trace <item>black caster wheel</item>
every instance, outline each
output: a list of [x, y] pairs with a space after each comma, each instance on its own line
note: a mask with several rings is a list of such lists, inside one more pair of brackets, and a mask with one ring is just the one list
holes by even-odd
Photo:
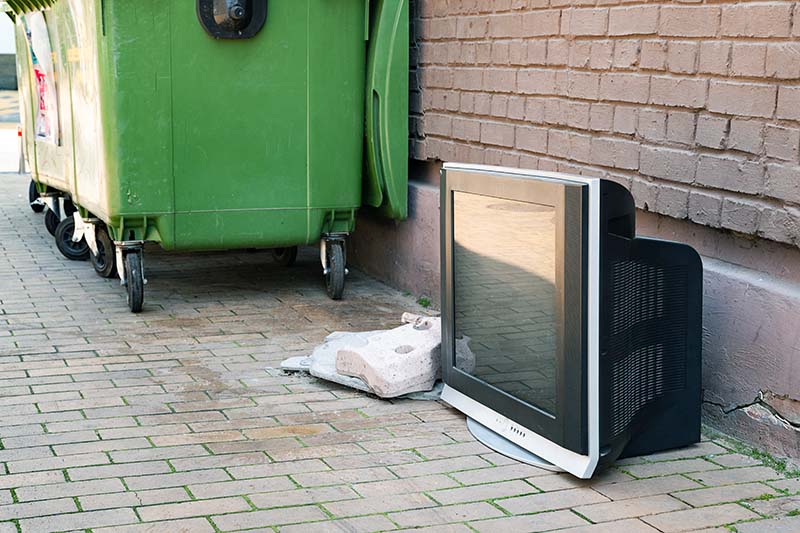
[[142, 256], [141, 252], [129, 252], [124, 257], [124, 265], [126, 277], [127, 302], [131, 312], [137, 313], [142, 312], [144, 296], [144, 280], [142, 264]]
[[115, 246], [112, 241], [105, 226], [97, 225], [95, 232], [95, 241], [97, 250], [97, 254], [91, 253], [90, 255], [91, 263], [97, 274], [104, 278], [111, 278], [117, 276], [117, 268], [116, 261]]
[[344, 241], [328, 241], [326, 245], [327, 265], [327, 270], [325, 277], [327, 292], [328, 296], [334, 300], [340, 300], [343, 296], [346, 272], [344, 245]]
[[40, 196], [35, 182], [31, 180], [28, 193], [29, 199], [29, 203], [31, 208], [35, 213], [39, 213], [43, 212], [46, 206], [39, 201]]
[[73, 218], [69, 217], [60, 222], [57, 226], [55, 233], [55, 239], [57, 247], [62, 254], [68, 259], [76, 261], [82, 261], [88, 259], [90, 255], [90, 249], [84, 238], [77, 242], [72, 240], [75, 228], [75, 223]]
[[60, 218], [53, 210], [47, 209], [44, 220], [46, 229], [51, 235], [55, 236], [57, 228], [60, 222]]
[[288, 267], [293, 265], [296, 261], [298, 253], [298, 247], [295, 246], [293, 247], [272, 249], [272, 255], [275, 262], [282, 266]]

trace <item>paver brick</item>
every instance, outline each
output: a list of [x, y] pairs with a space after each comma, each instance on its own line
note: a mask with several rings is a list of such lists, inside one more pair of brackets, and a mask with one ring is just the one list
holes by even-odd
[[730, 485], [693, 490], [676, 492], [672, 493], [673, 496], [695, 507], [712, 505], [756, 498], [766, 495], [777, 495], [776, 491], [767, 485], [759, 483], [745, 483], [736, 485]]
[[689, 507], [669, 495], [650, 496], [575, 507], [575, 511], [595, 523], [614, 521], [686, 509]]
[[202, 499], [215, 498], [247, 494], [263, 493], [277, 491], [289, 491], [295, 488], [295, 485], [288, 477], [280, 476], [281, 477], [260, 478], [231, 481], [225, 481], [210, 483], [190, 484], [187, 487], [195, 497]]
[[754, 466], [756, 467], [739, 468], [705, 472], [700, 472], [692, 474], [688, 474], [688, 476], [710, 486], [713, 485], [721, 485], [778, 479], [782, 477], [779, 473], [770, 468], [762, 466]]
[[361, 497], [352, 488], [343, 485], [335, 486], [293, 490], [287, 489], [278, 490], [273, 492], [249, 495], [249, 499], [257, 508], [266, 509], [282, 507], [297, 506], [354, 499]]
[[216, 530], [207, 519], [201, 518], [193, 518], [182, 520], [174, 520], [166, 522], [152, 522], [145, 524], [136, 524], [124, 526], [116, 526], [108, 528], [94, 528], [93, 533], [160, 533], [168, 531], [171, 533], [212, 533]]
[[508, 481], [463, 487], [434, 491], [429, 493], [436, 501], [444, 505], [477, 501], [483, 501], [506, 497], [530, 494], [540, 492], [536, 488], [521, 480], [516, 480], [512, 481]]
[[706, 460], [705, 459], [683, 459], [668, 461], [635, 465], [624, 467], [625, 471], [638, 478], [642, 478], [692, 472], [697, 472], [721, 469], [718, 465]]
[[416, 528], [424, 526], [476, 520], [484, 518], [495, 518], [504, 515], [498, 508], [484, 502], [437, 507], [388, 514], [390, 519], [401, 527]]
[[421, 475], [454, 472], [484, 468], [491, 465], [488, 462], [476, 456], [461, 457], [427, 461], [420, 463], [402, 465], [389, 467], [391, 470], [400, 477], [412, 477]]
[[161, 488], [182, 486], [201, 483], [206, 483], [230, 480], [230, 476], [223, 470], [219, 469], [211, 469], [188, 472], [132, 477], [125, 478], [125, 482], [130, 490], [140, 490]]
[[221, 531], [229, 531], [241, 529], [251, 529], [257, 527], [264, 527], [323, 520], [327, 517], [317, 506], [301, 506], [279, 509], [230, 514], [211, 517], [214, 523]]
[[513, 514], [523, 514], [569, 508], [575, 506], [608, 501], [608, 498], [589, 488], [576, 488], [565, 490], [504, 499], [496, 501], [498, 505]]
[[353, 485], [354, 489], [363, 496], [375, 496], [380, 495], [387, 496], [415, 492], [421, 492], [458, 487], [459, 483], [445, 475], [437, 474], [439, 475], [422, 476], [413, 478], [397, 479], [360, 483]]
[[425, 508], [435, 506], [436, 503], [423, 494], [411, 493], [394, 495], [390, 498], [386, 498], [382, 496], [377, 496], [351, 500], [339, 501], [330, 503], [326, 503], [322, 506], [335, 517], [345, 517], [369, 514], [381, 514], [391, 512]]
[[230, 497], [228, 498], [211, 499], [207, 500], [138, 507], [137, 512], [143, 521], [169, 520], [202, 516], [206, 516], [214, 514], [231, 513], [249, 510], [250, 506], [242, 497]]
[[564, 510], [536, 514], [499, 518], [470, 522], [469, 525], [480, 533], [492, 533], [500, 531], [516, 531], [539, 532], [586, 525], [587, 521], [568, 510]]
[[679, 475], [669, 476], [639, 480], [617, 483], [600, 484], [592, 487], [598, 492], [613, 500], [618, 500], [670, 493], [675, 491], [696, 488], [702, 488], [701, 484]]
[[370, 533], [376, 531], [383, 531], [394, 529], [394, 524], [384, 516], [377, 515], [362, 517], [328, 521], [324, 523], [312, 523], [284, 526], [279, 528], [280, 533], [305, 533], [316, 529], [335, 532], [360, 533]]
[[132, 509], [113, 509], [109, 510], [96, 511], [38, 517], [20, 520], [21, 532], [26, 533], [48, 533], [62, 531], [92, 529], [108, 526], [115, 526], [136, 523], [138, 519]]
[[687, 531], [730, 524], [738, 521], [759, 518], [757, 514], [750, 511], [741, 506], [734, 504], [726, 504], [726, 505], [706, 507], [695, 509], [677, 511], [641, 518], [647, 523], [666, 533]]

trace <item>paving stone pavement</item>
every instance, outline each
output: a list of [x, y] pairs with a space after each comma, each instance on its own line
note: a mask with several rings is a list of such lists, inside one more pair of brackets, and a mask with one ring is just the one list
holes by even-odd
[[325, 296], [315, 251], [305, 250], [297, 266], [288, 270], [271, 263], [268, 252], [169, 254], [148, 248], [145, 263], [149, 282], [143, 314], [129, 314], [119, 282], [97, 278], [89, 264], [71, 262], [59, 256], [41, 218], [25, 206], [26, 178], [0, 173], [0, 461], [0, 532], [107, 531], [138, 532], [201, 532], [249, 530], [291, 532], [342, 531], [515, 532], [559, 530], [573, 532], [726, 532], [733, 522], [740, 532], [800, 532], [800, 483], [711, 439], [686, 449], [624, 461], [588, 482], [518, 464], [486, 449], [470, 437], [462, 415], [437, 402], [383, 401], [304, 376], [283, 375], [277, 368], [283, 358], [308, 352], [334, 329], [366, 330], [397, 325], [401, 311], [416, 309], [412, 299], [353, 271], [344, 302], [332, 302]]

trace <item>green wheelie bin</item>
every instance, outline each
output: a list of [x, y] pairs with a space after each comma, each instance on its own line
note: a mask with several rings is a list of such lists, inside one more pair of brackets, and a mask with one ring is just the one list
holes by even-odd
[[89, 257], [98, 274], [107, 277], [118, 275], [126, 288], [131, 311], [141, 311], [144, 297], [143, 243], [155, 242], [167, 250], [189, 251], [270, 248], [280, 263], [292, 264], [299, 245], [320, 243], [321, 260], [329, 295], [341, 299], [346, 272], [345, 238], [354, 230], [357, 210], [364, 204], [391, 218], [404, 219], [407, 211], [408, 104], [408, 0], [6, 0], [17, 29], [18, 70], [25, 149], [37, 191], [47, 207], [46, 222], [63, 254], [75, 260]]

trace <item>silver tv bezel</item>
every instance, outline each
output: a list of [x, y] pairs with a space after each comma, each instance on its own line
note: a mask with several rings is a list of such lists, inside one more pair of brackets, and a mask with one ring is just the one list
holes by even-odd
[[[600, 459], [599, 388], [599, 308], [600, 258], [600, 179], [550, 172], [468, 164], [446, 163], [443, 168], [447, 171], [478, 173], [509, 177], [542, 178], [569, 183], [587, 185], [589, 189], [588, 224], [589, 238], [588, 252], [587, 367], [587, 383], [588, 455], [579, 454], [560, 445], [511, 420], [498, 412], [449, 386], [445, 385], [442, 396], [443, 400], [466, 415], [510, 441], [579, 478], [588, 479], [594, 474]], [[442, 328], [443, 334], [449, 328]]]

